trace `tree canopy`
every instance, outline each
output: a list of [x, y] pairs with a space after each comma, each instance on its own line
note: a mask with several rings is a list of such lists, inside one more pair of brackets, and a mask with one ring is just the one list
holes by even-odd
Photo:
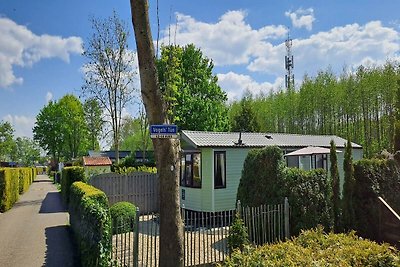
[[14, 145], [15, 145], [13, 140], [14, 130], [12, 126], [9, 122], [5, 121], [0, 121], [0, 161], [5, 161], [10, 159], [11, 155]]
[[157, 65], [158, 75], [161, 91], [167, 104], [167, 112], [170, 122], [177, 124], [179, 129], [190, 130], [219, 131], [223, 131], [228, 130], [229, 125], [228, 118], [228, 109], [226, 105], [227, 98], [226, 94], [220, 87], [217, 82], [217, 76], [213, 74], [213, 62], [202, 54], [200, 49], [196, 48], [192, 43], [183, 47], [175, 45], [163, 46], [161, 49], [161, 56], [157, 61]]

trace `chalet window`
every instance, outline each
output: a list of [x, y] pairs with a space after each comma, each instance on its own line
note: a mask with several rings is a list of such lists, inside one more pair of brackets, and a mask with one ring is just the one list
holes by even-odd
[[224, 152], [214, 152], [214, 188], [226, 188], [226, 153]]
[[201, 154], [198, 152], [186, 152], [182, 154], [181, 159], [181, 164], [180, 185], [186, 187], [201, 188]]

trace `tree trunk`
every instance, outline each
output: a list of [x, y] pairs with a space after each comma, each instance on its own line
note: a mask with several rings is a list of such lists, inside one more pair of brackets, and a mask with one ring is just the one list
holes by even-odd
[[[160, 182], [160, 244], [159, 267], [169, 266], [174, 267], [179, 266], [183, 266], [183, 228], [180, 215], [179, 198], [179, 157], [180, 145], [178, 140], [172, 139], [153, 139], [155, 154]], [[148, 0], [131, 0], [132, 21], [135, 34], [137, 48], [140, 78], [141, 84], [141, 92], [147, 115], [149, 120], [149, 124], [163, 124], [168, 123], [163, 101], [161, 93], [159, 89], [152, 36], [149, 22], [148, 11]]]

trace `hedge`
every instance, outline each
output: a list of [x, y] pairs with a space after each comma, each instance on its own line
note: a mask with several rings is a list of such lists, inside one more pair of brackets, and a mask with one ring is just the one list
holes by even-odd
[[378, 234], [377, 230], [379, 212], [377, 204], [377, 199], [380, 195], [398, 214], [400, 211], [400, 168], [394, 160], [370, 159], [363, 159], [354, 163], [354, 178], [355, 180], [353, 201], [355, 216], [355, 229], [361, 236], [377, 240]]
[[33, 181], [35, 176], [34, 173], [33, 168], [1, 168], [0, 171], [0, 212], [4, 212], [10, 209], [13, 205], [18, 199], [19, 195], [27, 191], [30, 185]]
[[242, 252], [238, 249], [222, 263], [218, 265], [227, 267], [240, 266], [246, 267], [247, 266], [283, 267], [312, 266], [335, 266], [348, 267], [352, 266], [357, 267], [371, 266], [390, 267], [400, 266], [400, 254], [398, 250], [386, 244], [380, 245], [371, 241], [358, 238], [354, 232], [347, 234], [325, 234], [321, 228], [305, 231], [295, 238], [290, 241], [270, 245], [266, 245], [256, 248], [249, 248]]
[[111, 240], [112, 236], [111, 219], [108, 206], [108, 200], [104, 192], [90, 185], [80, 182], [74, 182], [71, 187], [70, 192], [70, 202], [69, 207], [70, 219], [70, 223], [80, 252], [81, 264], [83, 267], [90, 266], [110, 266], [111, 254]]
[[296, 168], [286, 168], [284, 173], [285, 181], [285, 191], [284, 195], [288, 197], [291, 210], [290, 227], [290, 231], [291, 235], [298, 235], [301, 230], [309, 229], [317, 227], [317, 225], [322, 225], [325, 229], [330, 230], [333, 225], [333, 217], [331, 212], [332, 206], [330, 199], [331, 191], [330, 183], [325, 170], [321, 169], [306, 171]]
[[77, 181], [81, 181], [86, 182], [85, 172], [83, 167], [79, 167], [75, 166], [76, 167], [67, 167], [63, 168], [62, 172], [61, 185], [61, 195], [64, 202], [64, 203], [68, 205], [69, 201], [70, 192], [70, 188], [73, 183]]
[[113, 228], [113, 234], [117, 234], [129, 232], [133, 231], [135, 222], [136, 214], [136, 206], [130, 202], [122, 201], [123, 202], [118, 202], [113, 204], [110, 208], [110, 213], [113, 225], [117, 226]]

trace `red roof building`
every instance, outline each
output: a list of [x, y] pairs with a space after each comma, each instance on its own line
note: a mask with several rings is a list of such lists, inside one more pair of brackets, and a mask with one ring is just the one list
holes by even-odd
[[111, 166], [112, 164], [112, 163], [109, 157], [94, 157], [84, 156], [83, 158], [83, 162], [84, 166]]

